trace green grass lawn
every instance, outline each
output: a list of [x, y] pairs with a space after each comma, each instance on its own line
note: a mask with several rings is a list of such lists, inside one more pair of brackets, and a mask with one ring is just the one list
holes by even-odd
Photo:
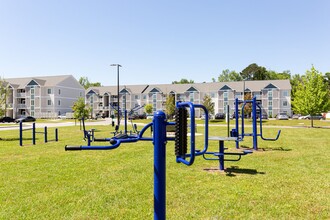
[[[84, 145], [81, 131], [76, 127], [59, 127], [59, 142], [51, 142], [44, 144], [42, 136], [38, 136], [37, 145], [32, 147], [30, 134], [24, 134], [25, 147], [19, 147], [18, 138], [18, 131], [1, 131], [0, 154], [0, 219], [153, 219], [153, 146], [151, 142], [140, 142], [123, 145], [117, 149], [109, 151], [64, 151], [64, 145]], [[218, 172], [218, 161], [206, 161], [201, 157], [196, 158], [195, 163], [189, 167], [175, 162], [174, 145], [171, 141], [167, 145], [167, 219], [317, 219], [330, 219], [330, 162], [329, 158], [330, 129], [294, 128], [282, 128], [281, 138], [275, 142], [259, 141], [259, 151], [244, 157], [238, 162], [225, 162], [226, 172]], [[210, 130], [210, 136], [226, 136], [226, 127], [212, 126]], [[96, 137], [109, 137], [110, 126], [98, 126], [95, 133]], [[274, 138], [277, 128], [264, 128], [265, 136]], [[247, 138], [241, 144], [245, 147], [252, 147], [252, 138]], [[210, 141], [210, 150], [216, 150], [219, 143]], [[197, 148], [201, 148], [203, 136], [197, 136]], [[227, 147], [234, 151], [234, 143], [227, 143]], [[52, 134], [53, 129], [49, 128], [49, 133]]]

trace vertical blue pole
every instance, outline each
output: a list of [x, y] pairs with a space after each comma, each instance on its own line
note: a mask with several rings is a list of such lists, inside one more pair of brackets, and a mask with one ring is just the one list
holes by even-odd
[[19, 125], [19, 141], [21, 147], [23, 144], [23, 133], [22, 122], [20, 122]]
[[32, 142], [34, 146], [36, 143], [36, 130], [35, 123], [33, 123], [32, 126]]
[[125, 108], [124, 115], [124, 133], [127, 134], [127, 111]]
[[220, 171], [224, 171], [224, 142], [225, 141], [221, 140], [219, 142], [219, 154], [220, 152], [219, 157], [219, 167]]
[[237, 97], [235, 100], [235, 117], [236, 121], [235, 121], [237, 136], [236, 147], [238, 150], [239, 146], [239, 140], [238, 142], [239, 134], [239, 116], [238, 111], [239, 107], [238, 109], [239, 102]]
[[252, 122], [253, 130], [253, 146], [254, 150], [257, 150], [258, 149], [257, 142], [257, 112], [256, 97], [254, 97], [252, 103], [252, 108], [253, 124]]
[[166, 117], [165, 113], [161, 111], [154, 112], [153, 123], [153, 133], [154, 155], [154, 220], [165, 220], [166, 216], [166, 154], [165, 156], [166, 150], [165, 151], [166, 143]]
[[47, 126], [45, 126], [44, 129], [44, 141], [46, 144], [48, 140], [47, 139]]
[[242, 117], [242, 126], [241, 131], [242, 129], [241, 133], [243, 139], [244, 137], [244, 119], [245, 113], [244, 115], [244, 110], [246, 103], [246, 101], [244, 101], [241, 109]]

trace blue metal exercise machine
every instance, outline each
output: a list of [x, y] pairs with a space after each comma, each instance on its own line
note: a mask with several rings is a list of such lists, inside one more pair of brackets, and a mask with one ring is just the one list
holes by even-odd
[[[189, 166], [193, 164], [196, 156], [202, 155], [207, 151], [208, 145], [208, 113], [205, 107], [201, 105], [195, 105], [189, 102], [180, 102], [176, 104], [176, 122], [167, 122], [165, 113], [161, 111], [155, 112], [152, 123], [150, 123], [143, 128], [138, 135], [138, 136], [122, 138], [111, 138], [110, 145], [106, 146], [65, 146], [65, 150], [111, 150], [117, 148], [124, 143], [133, 143], [139, 141], [152, 141], [154, 146], [154, 219], [158, 220], [162, 220], [166, 218], [166, 152], [165, 154], [167, 141], [175, 140], [175, 148], [176, 160], [178, 163], [182, 163]], [[205, 134], [204, 147], [202, 151], [195, 151], [195, 108], [201, 108], [206, 112], [205, 125]], [[186, 108], [190, 108], [190, 119], [191, 117], [190, 130], [191, 134], [190, 141], [190, 153], [187, 153], [187, 119], [188, 113]], [[176, 127], [175, 138], [166, 137], [166, 125], [175, 125]], [[153, 138], [145, 138], [143, 135], [147, 129], [152, 126], [153, 128]]]
[[[276, 137], [274, 138], [266, 138], [263, 136], [262, 123], [262, 108], [257, 101], [256, 97], [255, 97], [251, 100], [239, 100], [237, 97], [235, 100], [235, 128], [230, 132], [232, 137], [236, 137], [237, 138], [236, 143], [236, 147], [238, 150], [239, 146], [239, 142], [243, 141], [245, 136], [252, 136], [253, 140], [253, 148], [254, 150], [258, 150], [258, 144], [257, 137], [260, 136], [262, 140], [269, 141], [274, 141], [278, 140], [279, 136], [280, 136], [281, 130], [279, 130]], [[252, 107], [252, 133], [246, 133], [244, 129], [244, 108], [247, 103], [251, 103]], [[239, 132], [239, 117], [240, 119], [239, 110], [239, 105], [242, 104], [241, 109], [241, 132]], [[257, 122], [257, 117], [259, 113], [259, 125], [260, 133], [258, 133]]]

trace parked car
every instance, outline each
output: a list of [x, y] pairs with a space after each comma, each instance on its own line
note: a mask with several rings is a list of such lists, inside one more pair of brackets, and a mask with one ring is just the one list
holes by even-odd
[[138, 118], [141, 119], [146, 119], [147, 117], [146, 113], [141, 113], [143, 114], [138, 114]]
[[300, 116], [301, 118], [301, 114], [294, 114], [293, 116], [292, 114], [292, 119], [299, 119]]
[[[202, 114], [201, 119], [204, 120], [205, 120], [205, 114]], [[209, 120], [213, 118], [213, 117], [210, 113], [208, 117]]]
[[[268, 119], [268, 115], [266, 113], [262, 113], [261, 118], [263, 119]], [[257, 119], [259, 119], [260, 118], [260, 114], [257, 114]]]
[[13, 122], [16, 120], [10, 117], [1, 117], [0, 120], [0, 122], [4, 123], [7, 122], [8, 123]]
[[284, 112], [280, 113], [276, 116], [277, 121], [278, 120], [288, 120], [289, 119], [288, 115]]
[[139, 115], [137, 114], [132, 114], [128, 116], [128, 119], [131, 120], [139, 119]]
[[322, 114], [315, 114], [317, 115], [311, 115], [313, 116], [309, 115], [308, 115], [304, 118], [309, 120], [311, 120], [309, 119], [318, 120], [324, 119], [323, 118]]
[[61, 114], [63, 115], [58, 115], [58, 118], [61, 119], [66, 119], [66, 114]]
[[146, 117], [148, 119], [153, 119], [153, 114], [147, 114]]
[[218, 113], [216, 114], [215, 115], [215, 119], [225, 119], [226, 117], [227, 116], [223, 113]]
[[25, 116], [17, 119], [15, 119], [16, 124], [17, 123], [24, 122], [33, 122], [37, 120], [33, 117], [31, 116]]

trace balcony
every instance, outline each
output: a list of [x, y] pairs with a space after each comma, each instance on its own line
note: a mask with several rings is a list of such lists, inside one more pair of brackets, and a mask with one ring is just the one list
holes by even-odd
[[25, 98], [26, 97], [26, 93], [17, 93], [16, 96], [18, 98]]
[[20, 109], [26, 109], [27, 108], [26, 104], [17, 104], [17, 108]]

